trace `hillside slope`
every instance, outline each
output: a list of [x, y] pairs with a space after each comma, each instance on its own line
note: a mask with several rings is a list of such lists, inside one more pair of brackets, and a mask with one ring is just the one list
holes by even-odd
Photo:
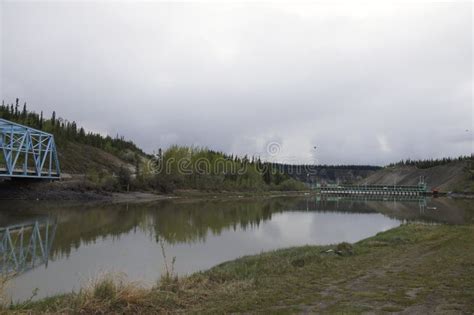
[[58, 147], [58, 155], [62, 172], [70, 174], [87, 174], [92, 172], [96, 173], [117, 174], [121, 167], [129, 169], [131, 173], [135, 173], [135, 166], [131, 163], [112, 154], [106, 151], [89, 145], [72, 142], [66, 144]]
[[[0, 107], [0, 118], [19, 124], [23, 125], [50, 133], [54, 136], [55, 143], [58, 150], [58, 155], [60, 162], [60, 167], [63, 173], [76, 174], [87, 174], [91, 172], [98, 174], [111, 174], [116, 173], [123, 167], [129, 169], [131, 173], [135, 173], [135, 165], [139, 164], [148, 155], [134, 143], [117, 134], [115, 137], [87, 131], [82, 127], [78, 126], [75, 121], [70, 121], [56, 116], [56, 112], [54, 110], [50, 118], [43, 117], [43, 111], [39, 114], [33, 111], [28, 110], [25, 102], [22, 110], [20, 107], [20, 99], [16, 98], [15, 103], [7, 104], [3, 101]], [[0, 165], [5, 164], [0, 156]]]
[[387, 185], [392, 185], [395, 183], [401, 185], [414, 185], [418, 184], [420, 177], [424, 177], [426, 183], [429, 189], [437, 188], [442, 191], [474, 192], [474, 179], [472, 169], [472, 161], [458, 161], [447, 164], [424, 169], [420, 169], [414, 166], [401, 166], [387, 167], [380, 170], [359, 182], [360, 184]]

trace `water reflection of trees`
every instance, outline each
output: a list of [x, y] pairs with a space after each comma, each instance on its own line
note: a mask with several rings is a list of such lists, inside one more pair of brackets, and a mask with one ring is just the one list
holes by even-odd
[[259, 226], [261, 222], [271, 219], [273, 213], [285, 211], [289, 201], [284, 202], [276, 200], [261, 200], [259, 201], [227, 202], [214, 202], [184, 203], [179, 205], [172, 203], [164, 204], [156, 208], [156, 211], [150, 212], [152, 218], [149, 228], [153, 229], [154, 233], [156, 237], [161, 237], [170, 243], [204, 241], [209, 232], [215, 235], [219, 234], [225, 229], [245, 229]]
[[[52, 248], [53, 257], [68, 256], [81, 246], [91, 244], [104, 239], [118, 239], [127, 233], [144, 232], [155, 238], [161, 237], [170, 243], [203, 241], [208, 233], [219, 234], [225, 229], [247, 228], [257, 226], [263, 221], [271, 219], [272, 213], [285, 211], [295, 201], [287, 200], [263, 200], [230, 201], [212, 201], [186, 202], [166, 201], [148, 204], [73, 205], [63, 208], [46, 204], [39, 204], [27, 209], [22, 209], [25, 217], [47, 213], [51, 216], [57, 218], [58, 223], [55, 242]], [[15, 216], [12, 220], [18, 221]]]
[[[78, 205], [63, 207], [36, 204], [31, 209], [23, 210], [22, 217], [33, 217], [44, 214], [57, 218], [58, 225], [52, 251], [53, 257], [68, 255], [80, 246], [93, 243], [103, 239], [119, 239], [124, 235], [131, 233], [145, 233], [155, 240], [161, 237], [168, 243], [197, 242], [204, 241], [209, 233], [217, 235], [226, 230], [246, 229], [257, 227], [263, 222], [271, 219], [274, 214], [290, 211], [304, 211], [362, 213], [380, 212], [393, 218], [411, 220], [427, 220], [452, 223], [462, 223], [467, 219], [472, 221], [474, 209], [469, 210], [463, 203], [444, 199], [428, 201], [428, 205], [437, 207], [437, 211], [419, 213], [418, 202], [395, 202], [340, 200], [322, 200], [295, 198], [269, 198], [263, 199], [196, 201], [168, 201], [146, 204], [95, 205], [91, 206]], [[18, 222], [17, 215], [10, 219], [7, 215], [2, 219]], [[471, 209], [473, 203], [468, 203]]]
[[78, 249], [80, 246], [94, 243], [99, 240], [108, 238], [119, 239], [122, 235], [130, 232], [138, 228], [139, 224], [144, 220], [146, 213], [143, 209], [133, 209], [125, 205], [104, 205], [102, 206], [95, 206], [84, 209], [66, 209], [55, 213], [59, 218], [59, 222], [57, 230], [57, 239], [53, 248], [54, 255], [64, 255], [69, 256], [72, 250]]
[[146, 233], [157, 240], [159, 236], [169, 243], [190, 242], [204, 241], [209, 233], [217, 235], [226, 229], [246, 229], [258, 226], [264, 221], [271, 219], [272, 214], [298, 208], [298, 204], [302, 200], [273, 198], [275, 199], [184, 202], [169, 201], [147, 204], [117, 205], [106, 205], [87, 208], [66, 209], [55, 212], [59, 222], [56, 241], [53, 250], [54, 255], [70, 255], [71, 251], [78, 248], [82, 245], [89, 244], [105, 238], [119, 239], [122, 235], [139, 231]]

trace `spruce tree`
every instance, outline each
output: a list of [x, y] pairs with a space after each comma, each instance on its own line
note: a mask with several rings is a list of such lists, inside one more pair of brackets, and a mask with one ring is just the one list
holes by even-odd
[[39, 129], [42, 129], [43, 127], [43, 111], [41, 111], [39, 122]]
[[19, 114], [19, 98], [16, 98], [15, 113], [15, 117], [18, 118]]
[[51, 121], [52, 126], [54, 127], [56, 122], [56, 115], [55, 111], [53, 111]]

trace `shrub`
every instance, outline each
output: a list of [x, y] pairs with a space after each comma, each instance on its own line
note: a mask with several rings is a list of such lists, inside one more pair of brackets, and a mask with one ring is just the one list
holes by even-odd
[[118, 173], [118, 183], [121, 189], [125, 189], [129, 188], [131, 181], [131, 175], [129, 169], [123, 166], [121, 166]]
[[103, 190], [108, 191], [117, 191], [119, 187], [119, 184], [118, 179], [110, 175], [106, 175], [101, 179], [100, 186]]
[[276, 187], [277, 190], [286, 191], [296, 191], [305, 190], [306, 188], [307, 187], [303, 183], [293, 179], [289, 179], [285, 180], [278, 185]]

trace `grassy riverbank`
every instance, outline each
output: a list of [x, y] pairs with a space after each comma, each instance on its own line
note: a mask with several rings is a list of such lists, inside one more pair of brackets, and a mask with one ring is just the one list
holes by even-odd
[[335, 246], [309, 246], [287, 249], [246, 257], [217, 266], [208, 271], [177, 279], [171, 274], [163, 279], [151, 290], [115, 279], [107, 278], [79, 293], [62, 295], [35, 302], [10, 306], [9, 311], [28, 312], [106, 313], [111, 312], [125, 313], [184, 312], [239, 312], [256, 311], [289, 312], [312, 311], [406, 311], [415, 313], [438, 312], [474, 312], [474, 225], [457, 226], [409, 224], [377, 235], [352, 245], [342, 244]]

